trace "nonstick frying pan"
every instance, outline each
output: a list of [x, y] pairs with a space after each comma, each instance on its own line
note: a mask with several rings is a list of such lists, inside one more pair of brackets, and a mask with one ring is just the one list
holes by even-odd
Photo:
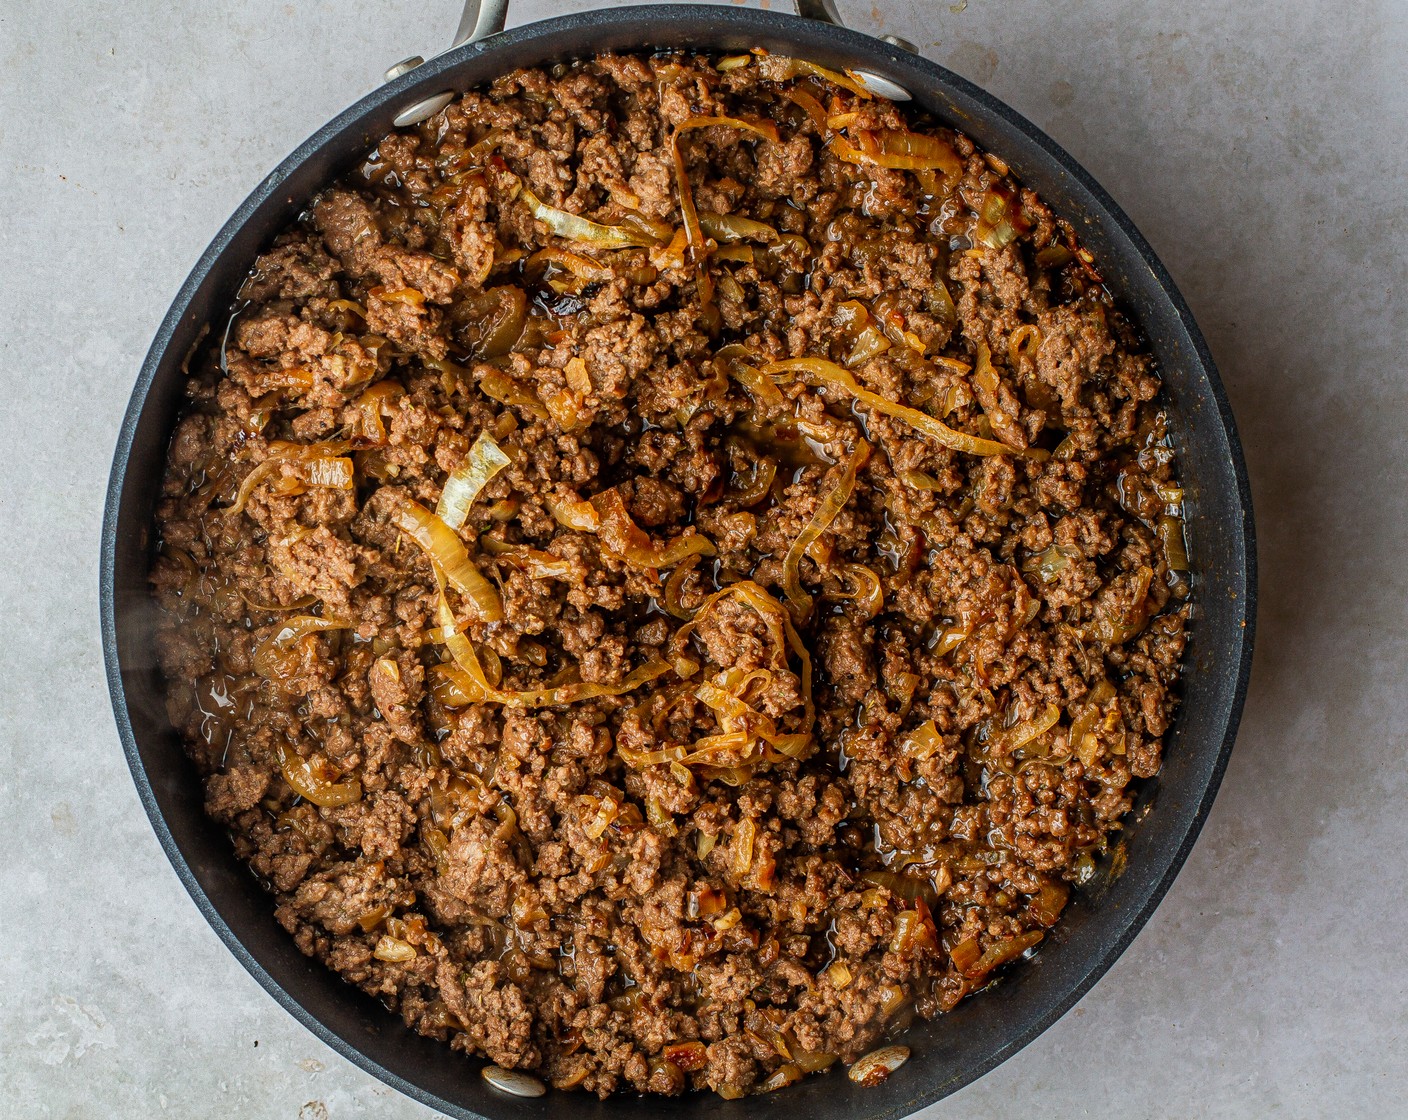
[[[436, 58], [394, 66], [392, 80], [321, 128], [261, 183], [220, 231], [181, 288], [142, 366], [119, 436], [108, 491], [101, 545], [101, 606], [105, 661], [118, 728], [140, 796], [163, 848], [199, 908], [235, 956], [280, 1004], [335, 1050], [387, 1083], [451, 1116], [575, 1120], [671, 1115], [740, 1117], [793, 1112], [822, 1120], [898, 1118], [951, 1093], [1014, 1054], [1070, 1008], [1124, 950], [1169, 888], [1210, 809], [1234, 739], [1250, 668], [1255, 604], [1254, 542], [1248, 482], [1233, 419], [1209, 352], [1185, 302], [1150, 247], [1108, 195], [1057, 143], [981, 89], [910, 51], [902, 41], [883, 41], [841, 27], [829, 0], [800, 0], [801, 15], [707, 5], [614, 7], [502, 31], [507, 0], [470, 1], [455, 47]], [[1008, 161], [1015, 175], [1072, 223], [1115, 297], [1141, 329], [1160, 368], [1187, 495], [1187, 536], [1195, 573], [1195, 616], [1186, 658], [1182, 709], [1167, 741], [1162, 773], [1144, 786], [1125, 832], [1129, 857], [1123, 873], [1078, 894], [1037, 955], [1013, 968], [1001, 982], [938, 1019], [909, 1028], [910, 1061], [881, 1087], [860, 1088], [837, 1072], [810, 1078], [780, 1093], [728, 1102], [706, 1092], [671, 1100], [622, 1096], [602, 1102], [578, 1092], [517, 1099], [493, 1092], [477, 1074], [477, 1062], [407, 1030], [397, 1017], [300, 952], [272, 917], [271, 899], [233, 855], [227, 836], [202, 813], [202, 785], [167, 717], [152, 639], [155, 613], [146, 584], [153, 543], [153, 515], [168, 443], [183, 397], [182, 365], [204, 341], [204, 324], [222, 320], [255, 258], [324, 185], [349, 169], [394, 125], [426, 118], [453, 95], [518, 67], [604, 52], [679, 48], [736, 52], [755, 47], [865, 73], [877, 92], [911, 96], [916, 105]], [[1140, 999], [1132, 985], [1120, 998]]]

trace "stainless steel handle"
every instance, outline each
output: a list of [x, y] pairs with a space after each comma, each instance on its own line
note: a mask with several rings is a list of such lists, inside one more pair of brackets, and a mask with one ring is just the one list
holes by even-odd
[[[480, 40], [504, 30], [510, 0], [466, 0], [460, 21], [449, 49]], [[450, 103], [455, 95], [453, 90], [411, 104], [394, 118], [395, 127], [406, 127], [424, 121]], [[833, 0], [793, 0], [799, 16], [840, 27], [845, 27]], [[882, 76], [862, 71], [854, 74], [873, 92], [894, 100], [910, 100], [907, 89]], [[408, 73], [426, 60], [418, 55], [401, 61], [386, 71], [385, 80], [389, 82]], [[897, 36], [885, 35], [882, 40], [909, 52], [918, 53], [915, 45]]]
[[[507, 15], [509, 0], [467, 0], [451, 47], [479, 40], [504, 29]], [[794, 0], [798, 15], [839, 26], [845, 26], [832, 0]]]
[[829, 23], [839, 27], [844, 24], [832, 0], [794, 0], [798, 15], [807, 18]]
[[466, 0], [464, 8], [451, 47], [457, 47], [467, 42], [477, 41], [504, 29], [510, 0]]

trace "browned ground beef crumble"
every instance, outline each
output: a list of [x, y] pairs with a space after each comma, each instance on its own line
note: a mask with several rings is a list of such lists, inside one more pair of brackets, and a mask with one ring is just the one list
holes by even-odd
[[[737, 1096], [861, 1054], [910, 1017], [947, 1011], [1051, 927], [1132, 804], [1131, 780], [1157, 773], [1184, 641], [1188, 586], [1157, 376], [1066, 225], [968, 140], [813, 76], [667, 56], [616, 57], [509, 74], [413, 130], [394, 134], [259, 258], [221, 351], [193, 370], [158, 513], [162, 549], [151, 578], [167, 619], [159, 639], [171, 713], [206, 781], [208, 809], [277, 900], [277, 916], [302, 948], [429, 1034], [562, 1087], [671, 1093], [702, 1086]], [[432, 564], [402, 526], [410, 502], [430, 511], [482, 432], [511, 459], [476, 500], [458, 538], [503, 605], [492, 624], [455, 589], [445, 599], [491, 679], [504, 692], [559, 688], [562, 704], [485, 701], [452, 665]], [[860, 387], [1015, 450], [993, 456], [956, 451], [826, 379], [771, 369], [767, 362], [808, 356], [847, 365]], [[700, 115], [774, 121], [779, 138], [724, 123], [678, 133], [693, 203], [713, 228], [707, 301], [685, 233], [670, 137], [678, 123]], [[949, 170], [892, 170], [853, 153], [893, 152], [894, 131], [914, 126], [957, 153]], [[635, 232], [639, 247], [615, 248], [554, 236], [529, 206], [552, 207]], [[744, 726], [771, 729], [786, 751], [747, 733], [695, 758], [691, 746], [735, 728], [697, 687], [712, 680], [747, 705]], [[789, 604], [784, 558], [828, 496], [846, 503], [799, 560], [800, 598]], [[635, 545], [658, 554], [696, 534], [714, 547], [661, 570], [624, 559]], [[619, 695], [608, 694], [635, 669], [673, 667]]]

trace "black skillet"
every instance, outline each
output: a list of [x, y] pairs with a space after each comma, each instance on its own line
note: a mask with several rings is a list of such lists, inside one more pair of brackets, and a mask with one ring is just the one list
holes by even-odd
[[[117, 723], [138, 791], [162, 846], [198, 907], [236, 957], [280, 1004], [338, 1052], [402, 1092], [455, 1117], [578, 1119], [613, 1117], [805, 1115], [820, 1120], [900, 1118], [959, 1089], [1019, 1050], [1070, 1008], [1125, 949], [1168, 889], [1208, 813], [1231, 749], [1250, 670], [1255, 602], [1254, 540], [1247, 478], [1233, 419], [1208, 349], [1181, 295], [1145, 240], [1097, 183], [1048, 136], [974, 85], [906, 49], [841, 27], [828, 0], [801, 0], [805, 18], [743, 8], [694, 5], [614, 8], [558, 18], [502, 32], [506, 0], [470, 1], [457, 47], [429, 61], [392, 68], [402, 73], [324, 126], [263, 181], [218, 234], [180, 290], [143, 364], [118, 438], [101, 540], [101, 607], [105, 661]], [[931, 1023], [917, 1023], [905, 1035], [913, 1058], [882, 1087], [859, 1088], [838, 1072], [812, 1077], [780, 1093], [729, 1102], [705, 1092], [674, 1100], [553, 1093], [538, 1099], [508, 1098], [486, 1087], [476, 1062], [405, 1029], [398, 1018], [302, 954], [272, 918], [270, 898], [233, 855], [226, 835], [203, 815], [201, 784], [167, 718], [151, 637], [154, 611], [147, 588], [153, 514], [168, 442], [182, 398], [182, 363], [201, 342], [202, 325], [222, 320], [255, 257], [321, 187], [353, 166], [396, 123], [424, 119], [454, 92], [485, 83], [510, 69], [606, 51], [683, 48], [738, 52], [755, 47], [867, 73], [877, 90], [912, 94], [914, 103], [1008, 161], [1014, 173], [1073, 223], [1115, 296], [1143, 331], [1160, 367], [1188, 498], [1187, 534], [1194, 567], [1197, 611], [1188, 649], [1181, 713], [1170, 733], [1161, 775], [1144, 788], [1127, 832], [1128, 858], [1123, 874], [1077, 896], [1038, 953], [993, 987]], [[1131, 976], [1120, 999], [1142, 998]]]

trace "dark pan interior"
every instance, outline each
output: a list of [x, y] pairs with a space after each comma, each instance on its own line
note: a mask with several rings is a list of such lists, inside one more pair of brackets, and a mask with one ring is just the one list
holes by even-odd
[[[456, 1117], [599, 1117], [731, 1114], [887, 1118], [904, 1116], [956, 1090], [1013, 1054], [1073, 1005], [1125, 948], [1168, 888], [1197, 835], [1222, 775], [1239, 718], [1250, 664], [1255, 587], [1250, 501], [1241, 452], [1227, 403], [1210, 356], [1182, 298], [1144, 240], [1099, 186], [1050, 139], [970, 83], [921, 58], [854, 32], [754, 9], [694, 6], [616, 8], [526, 26], [446, 54], [364, 99], [319, 131], [264, 181], [223, 228], [182, 287], [146, 358], [120, 433], [110, 484], [102, 540], [102, 619], [106, 664], [117, 722], [136, 784], [159, 840], [197, 905], [237, 958], [284, 1007], [337, 1051], [395, 1087]], [[406, 1030], [397, 1018], [302, 954], [272, 919], [270, 899], [232, 854], [228, 840], [203, 814], [200, 783], [167, 719], [151, 639], [153, 612], [146, 586], [153, 509], [170, 432], [182, 397], [181, 362], [200, 341], [201, 324], [221, 318], [254, 257], [322, 185], [354, 164], [408, 103], [446, 90], [467, 88], [516, 67], [614, 49], [689, 47], [735, 51], [757, 46], [884, 75], [912, 90], [919, 105], [1010, 162], [1014, 173], [1075, 225], [1119, 300], [1141, 326], [1161, 368], [1189, 499], [1188, 538], [1196, 575], [1197, 613], [1190, 641], [1182, 710], [1168, 742], [1162, 775], [1146, 788], [1128, 832], [1128, 864], [1122, 876], [1078, 897], [1040, 951], [991, 989], [931, 1024], [917, 1023], [905, 1036], [915, 1056], [882, 1087], [859, 1089], [838, 1072], [806, 1080], [782, 1093], [730, 1103], [706, 1092], [671, 1101], [619, 1097], [604, 1104], [578, 1093], [525, 1101], [494, 1094], [477, 1075], [477, 1063]]]

